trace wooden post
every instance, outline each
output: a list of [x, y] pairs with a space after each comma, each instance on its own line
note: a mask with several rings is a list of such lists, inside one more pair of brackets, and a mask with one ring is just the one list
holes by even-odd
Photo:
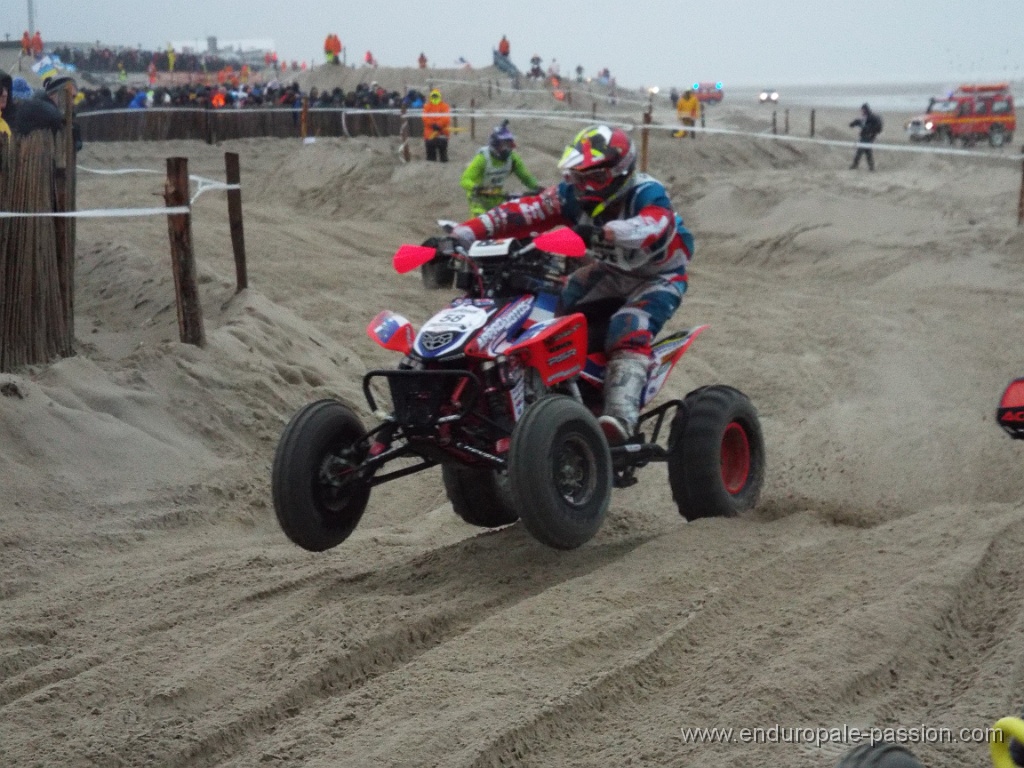
[[492, 97], [492, 82], [488, 80], [488, 99], [490, 100]]
[[592, 119], [596, 121], [597, 117], [597, 104], [596, 100], [592, 102]]
[[643, 123], [644, 127], [641, 130], [641, 156], [640, 171], [646, 173], [648, 169], [648, 156], [649, 128], [647, 127], [652, 121], [651, 106], [650, 103], [643, 113]]
[[475, 140], [475, 98], [471, 98], [470, 105], [470, 109], [471, 113], [470, 118], [470, 137]]
[[[247, 288], [247, 271], [241, 199], [241, 189], [228, 189], [227, 194], [229, 224], [236, 271], [236, 293]], [[228, 185], [240, 185], [240, 174], [239, 155], [235, 153], [225, 153], [226, 181]]]
[[[63, 312], [63, 331], [55, 341], [59, 355], [63, 357], [73, 355], [74, 327], [75, 260], [76, 222], [74, 218], [56, 217], [54, 221], [54, 230], [56, 235], [58, 280]], [[60, 95], [59, 103], [64, 119], [63, 139], [62, 146], [57, 146], [54, 174], [54, 211], [59, 212], [76, 211], [76, 154], [73, 125], [74, 85], [70, 82], [65, 84]]]
[[777, 134], [777, 112], [773, 109], [771, 123], [773, 135]]
[[[205, 343], [201, 305], [199, 298], [192, 242], [190, 212], [168, 214], [168, 223], [172, 265], [175, 287], [180, 341], [202, 347]], [[167, 178], [165, 186], [165, 201], [168, 208], [189, 207], [189, 187], [188, 162], [186, 158], [167, 158]]]
[[784, 112], [784, 132], [787, 136], [790, 131], [789, 111], [788, 107]]
[[411, 155], [409, 147], [410, 129], [407, 113], [407, 107], [403, 104], [401, 112], [403, 118], [400, 135], [402, 140], [401, 149], [401, 156], [405, 162], [411, 161]]
[[810, 115], [810, 137], [814, 138], [815, 132], [815, 110], [812, 109]]
[[705, 106], [703, 102], [700, 102], [699, 106], [700, 114], [700, 124], [701, 128], [705, 128]]
[[215, 144], [217, 140], [216, 121], [216, 113], [211, 104], [207, 104], [205, 112], [206, 126], [206, 138], [207, 144], [211, 145]]
[[[1018, 226], [1020, 226], [1024, 220], [1024, 159], [1022, 159], [1022, 179], [1018, 207]], [[1024, 147], [1022, 147], [1022, 155], [1024, 155]]]

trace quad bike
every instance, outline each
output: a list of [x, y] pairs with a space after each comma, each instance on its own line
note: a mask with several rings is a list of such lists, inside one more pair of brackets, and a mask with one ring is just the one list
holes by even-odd
[[996, 415], [997, 423], [1014, 439], [1024, 439], [1024, 378], [1016, 378], [1005, 389], [1000, 400]]
[[[554, 310], [568, 270], [587, 252], [583, 240], [564, 227], [530, 239], [478, 241], [467, 250], [448, 238], [439, 248], [404, 244], [394, 255], [393, 265], [400, 274], [413, 270], [442, 253], [462, 293], [415, 332], [409, 320], [391, 311], [381, 311], [366, 331], [380, 345], [403, 356], [395, 368], [368, 371], [362, 381], [369, 409], [383, 421], [368, 431], [352, 408], [334, 399], [319, 400], [300, 409], [285, 426], [271, 469], [273, 497], [278, 522], [291, 541], [310, 551], [324, 551], [343, 542], [357, 526], [374, 486], [441, 464], [444, 488], [456, 514], [471, 525], [492, 529], [519, 521], [538, 541], [557, 549], [578, 548], [596, 534], [606, 515], [612, 488], [635, 485], [637, 471], [652, 462], [666, 462], [673, 497], [684, 519], [737, 515], [754, 507], [763, 485], [765, 451], [759, 416], [749, 399], [735, 388], [716, 383], [642, 412], [636, 435], [624, 444], [610, 446], [598, 424], [606, 359], [600, 341], [613, 308], [603, 304], [559, 317]], [[657, 341], [641, 403], [650, 404], [685, 351], [707, 326], [672, 333]], [[392, 405], [385, 411], [374, 388], [386, 384]], [[405, 464], [383, 473], [384, 466], [398, 459]]]

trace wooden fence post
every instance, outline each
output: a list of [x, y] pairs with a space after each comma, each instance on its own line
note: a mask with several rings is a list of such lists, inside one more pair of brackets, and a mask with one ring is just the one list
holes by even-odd
[[[172, 265], [175, 287], [180, 341], [202, 347], [205, 343], [201, 305], [199, 298], [192, 242], [190, 212], [168, 214], [168, 223]], [[167, 158], [167, 178], [165, 186], [165, 201], [168, 208], [189, 207], [189, 179], [187, 158]]]
[[641, 159], [640, 168], [641, 172], [646, 173], [648, 169], [648, 154], [649, 130], [648, 126], [652, 123], [652, 105], [649, 104], [643, 114], [643, 123], [644, 127], [641, 130]]
[[772, 132], [773, 135], [777, 134], [777, 112], [773, 109], [771, 122]]
[[400, 133], [400, 138], [402, 139], [401, 148], [401, 156], [405, 162], [411, 161], [411, 153], [409, 148], [410, 130], [409, 121], [407, 115], [407, 108], [404, 103], [401, 109], [402, 123]]
[[[247, 288], [247, 271], [241, 199], [241, 189], [228, 189], [227, 194], [229, 224], [236, 271], [236, 293]], [[225, 153], [226, 181], [228, 185], [240, 185], [240, 166], [238, 153]]]
[[206, 143], [210, 145], [215, 144], [217, 140], [216, 121], [216, 113], [211, 104], [206, 104], [205, 117], [206, 123], [205, 127], [206, 133]]
[[470, 118], [470, 137], [475, 140], [476, 137], [475, 132], [476, 121], [475, 120], [475, 98], [471, 98], [470, 105], [470, 109], [471, 113]]
[[[1018, 226], [1020, 226], [1024, 220], [1024, 159], [1022, 159], [1022, 179], [1018, 207]], [[1022, 146], [1022, 156], [1024, 156], [1024, 146]]]
[[815, 132], [815, 110], [812, 109], [810, 115], [810, 137], [814, 138]]
[[592, 118], [595, 122], [597, 118], [597, 103], [595, 99], [592, 103]]
[[784, 132], [787, 136], [790, 132], [789, 109], [787, 108], [784, 112]]

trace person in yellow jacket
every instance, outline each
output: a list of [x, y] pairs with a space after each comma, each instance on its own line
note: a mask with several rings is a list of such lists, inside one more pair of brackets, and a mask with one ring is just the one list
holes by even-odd
[[692, 90], [687, 89], [680, 97], [676, 104], [677, 114], [680, 122], [684, 127], [677, 131], [673, 135], [679, 138], [685, 137], [689, 132], [690, 138], [696, 138], [696, 132], [692, 131], [686, 131], [685, 127], [690, 127], [694, 126], [699, 115], [701, 106], [699, 100]]
[[433, 161], [448, 162], [448, 142], [450, 134], [450, 107], [442, 98], [441, 92], [436, 88], [430, 91], [427, 102], [423, 107], [423, 124], [426, 155], [426, 160]]
[[477, 216], [505, 202], [504, 182], [513, 173], [530, 193], [536, 193], [540, 185], [527, 168], [521, 157], [514, 151], [516, 146], [514, 135], [509, 128], [507, 119], [492, 131], [488, 145], [477, 152], [464, 171], [459, 184], [467, 193], [470, 215]]

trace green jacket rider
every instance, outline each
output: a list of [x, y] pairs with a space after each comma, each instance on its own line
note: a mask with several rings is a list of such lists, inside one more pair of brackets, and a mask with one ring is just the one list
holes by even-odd
[[516, 145], [514, 136], [509, 128], [507, 120], [492, 130], [488, 146], [481, 148], [475, 155], [463, 173], [460, 184], [467, 194], [470, 215], [475, 216], [482, 214], [505, 201], [504, 181], [513, 173], [529, 191], [536, 190], [540, 185], [534, 176], [530, 173], [520, 155], [514, 151]]

